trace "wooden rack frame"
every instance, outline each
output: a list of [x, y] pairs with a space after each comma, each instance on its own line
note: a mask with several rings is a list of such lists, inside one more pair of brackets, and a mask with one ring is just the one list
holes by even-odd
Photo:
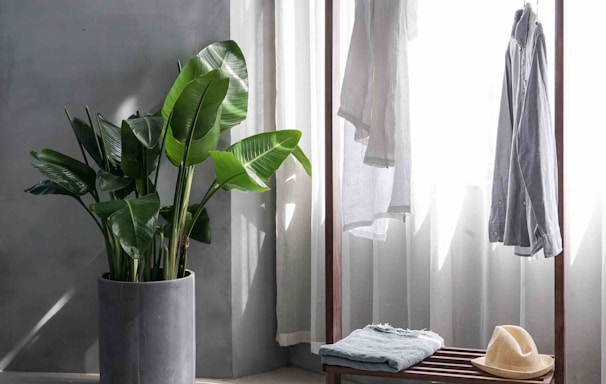
[[[323, 365], [327, 384], [340, 384], [342, 374], [374, 376], [448, 383], [473, 384], [487, 383], [566, 384], [565, 295], [565, 251], [555, 258], [554, 309], [555, 370], [540, 378], [529, 380], [512, 380], [495, 377], [477, 369], [471, 365], [470, 360], [484, 354], [484, 350], [456, 348], [443, 348], [424, 361], [406, 370], [394, 373], [366, 371], [336, 366]], [[325, 271], [326, 275], [326, 343], [333, 343], [341, 339], [342, 302], [341, 304], [341, 217], [339, 187], [340, 183], [338, 158], [335, 154], [336, 142], [334, 126], [333, 95], [334, 84], [333, 73], [333, 24], [334, 17], [333, 0], [326, 0], [325, 19], [325, 120], [326, 186], [326, 219], [325, 223], [326, 237]], [[564, 0], [555, 0], [555, 131], [557, 150], [559, 185], [558, 189], [559, 203], [558, 207], [560, 230], [564, 234], [564, 175], [563, 171], [564, 95]]]

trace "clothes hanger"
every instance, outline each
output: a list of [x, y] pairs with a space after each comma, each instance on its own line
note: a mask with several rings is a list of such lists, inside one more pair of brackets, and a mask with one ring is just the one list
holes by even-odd
[[[536, 0], [536, 24], [539, 24], [539, 0]], [[526, 4], [526, 0], [523, 0], [523, 5], [522, 9], [524, 9]]]

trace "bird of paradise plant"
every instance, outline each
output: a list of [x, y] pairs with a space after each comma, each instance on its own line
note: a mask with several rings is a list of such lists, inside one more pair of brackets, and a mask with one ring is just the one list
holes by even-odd
[[[75, 199], [93, 219], [104, 237], [110, 279], [137, 282], [177, 279], [185, 275], [190, 239], [210, 243], [210, 220], [205, 206], [220, 189], [259, 192], [269, 190], [267, 183], [286, 158], [293, 155], [311, 177], [311, 164], [298, 145], [301, 135], [299, 130], [283, 130], [258, 134], [244, 139], [223, 150], [217, 150], [220, 136], [247, 118], [248, 76], [244, 56], [235, 41], [225, 41], [209, 45], [186, 63], [179, 73], [166, 97], [161, 111], [152, 115], [134, 114], [117, 126], [98, 113], [93, 119], [88, 108], [86, 121], [66, 113], [76, 138], [82, 157], [81, 161], [51, 149], [31, 153], [36, 162], [32, 165], [48, 178], [25, 190], [35, 195], [64, 195]], [[172, 205], [162, 206], [157, 189], [158, 177], [164, 156], [178, 169]], [[213, 162], [215, 179], [209, 182], [208, 191], [194, 204], [190, 203], [195, 166], [210, 158]]]

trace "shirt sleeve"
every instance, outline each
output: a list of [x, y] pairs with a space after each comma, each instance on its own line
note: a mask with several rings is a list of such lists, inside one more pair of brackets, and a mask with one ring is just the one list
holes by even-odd
[[535, 235], [540, 236], [543, 242], [543, 249], [546, 257], [555, 256], [563, 250], [558, 217], [558, 175], [555, 137], [551, 118], [547, 83], [548, 77], [544, 36], [540, 33], [535, 44], [529, 76], [525, 85], [527, 89], [522, 112], [518, 135], [516, 141], [519, 164], [525, 188], [530, 201], [532, 212], [536, 221]]
[[510, 161], [513, 126], [512, 92], [511, 87], [512, 82], [511, 65], [511, 58], [508, 50], [505, 56], [505, 68], [503, 78], [502, 92], [497, 131], [497, 138], [493, 178], [491, 208], [489, 222], [489, 242], [503, 242], [505, 225]]

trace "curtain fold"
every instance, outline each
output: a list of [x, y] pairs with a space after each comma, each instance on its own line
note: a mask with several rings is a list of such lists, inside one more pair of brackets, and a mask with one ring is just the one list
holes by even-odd
[[303, 169], [290, 158], [276, 174], [276, 247], [278, 292], [277, 297], [277, 315], [278, 321], [277, 340], [282, 347], [300, 343], [312, 343], [312, 349], [317, 350], [323, 341], [325, 332], [324, 308], [324, 191], [322, 187], [324, 178], [324, 136], [323, 132], [324, 112], [324, 3], [318, 1], [276, 0], [276, 129], [297, 129], [303, 132], [300, 146], [310, 157], [313, 168], [313, 178], [308, 178]]

